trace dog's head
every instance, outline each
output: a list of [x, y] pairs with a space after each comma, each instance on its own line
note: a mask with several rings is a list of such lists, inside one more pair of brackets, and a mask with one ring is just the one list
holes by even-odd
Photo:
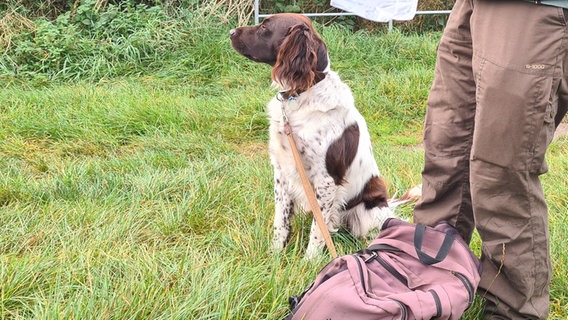
[[276, 14], [265, 19], [257, 26], [241, 27], [230, 30], [230, 36], [233, 48], [242, 55], [254, 61], [268, 64], [272, 66], [272, 79], [284, 89], [292, 93], [299, 93], [305, 91], [319, 80], [329, 64], [326, 46], [319, 35], [313, 27], [311, 22], [306, 16], [298, 14]]

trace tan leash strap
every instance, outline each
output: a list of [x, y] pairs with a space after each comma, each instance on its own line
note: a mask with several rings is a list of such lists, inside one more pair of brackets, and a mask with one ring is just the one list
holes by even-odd
[[337, 253], [323, 217], [323, 215], [321, 211], [311, 184], [308, 179], [307, 175], [296, 147], [289, 122], [285, 118], [285, 132], [289, 140], [296, 165], [303, 187], [311, 208], [313, 216], [317, 225], [322, 233], [325, 242], [328, 249], [333, 259], [337, 257]]

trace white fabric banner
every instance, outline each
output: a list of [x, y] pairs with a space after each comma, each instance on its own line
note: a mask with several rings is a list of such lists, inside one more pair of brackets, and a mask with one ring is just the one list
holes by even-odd
[[377, 22], [387, 22], [393, 20], [411, 20], [415, 16], [417, 8], [418, 0], [331, 0], [331, 6], [354, 14], [369, 20]]

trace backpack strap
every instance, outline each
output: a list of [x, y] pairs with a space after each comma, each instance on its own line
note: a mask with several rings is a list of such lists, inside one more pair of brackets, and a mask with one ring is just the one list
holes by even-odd
[[421, 262], [425, 264], [430, 265], [441, 262], [446, 258], [449, 253], [455, 238], [455, 233], [446, 233], [442, 244], [436, 255], [436, 257], [432, 257], [422, 251], [422, 245], [424, 240], [424, 236], [426, 231], [426, 226], [422, 224], [417, 224], [416, 227], [414, 237], [414, 245], [417, 254]]

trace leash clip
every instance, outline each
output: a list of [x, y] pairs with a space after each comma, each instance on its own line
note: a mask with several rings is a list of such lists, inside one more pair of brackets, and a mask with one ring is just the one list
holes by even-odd
[[281, 109], [284, 128], [286, 135], [291, 135], [292, 131], [288, 116], [287, 117], [286, 111], [285, 109], [287, 105], [290, 105], [290, 103], [296, 100], [297, 96], [290, 96], [287, 98], [285, 98], [284, 94], [288, 92], [288, 91], [283, 90], [278, 92], [277, 97], [276, 95], [277, 100], [281, 102]]
[[282, 113], [282, 117], [284, 126], [284, 128], [286, 135], [291, 135], [291, 127], [289, 121], [289, 120], [285, 111], [285, 107], [284, 104], [282, 104], [281, 109]]
[[289, 120], [286, 113], [284, 104], [282, 104], [281, 109], [283, 122], [286, 124], [287, 123], [289, 123]]

